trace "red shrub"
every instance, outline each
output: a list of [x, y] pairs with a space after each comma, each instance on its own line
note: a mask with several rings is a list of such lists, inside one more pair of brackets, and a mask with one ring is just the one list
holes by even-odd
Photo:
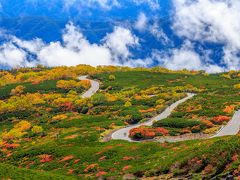
[[97, 173], [96, 176], [99, 177], [100, 177], [107, 174], [107, 172], [103, 171], [101, 171]]
[[72, 155], [68, 155], [70, 156], [67, 156], [60, 160], [60, 162], [63, 162], [68, 161], [74, 158], [74, 156]]
[[39, 156], [40, 158], [40, 162], [42, 163], [51, 162], [53, 160], [53, 156], [52, 155], [44, 154]]
[[132, 166], [128, 165], [122, 168], [123, 171], [129, 170]]
[[166, 136], [164, 135], [168, 135], [169, 131], [167, 129], [163, 128], [159, 128], [161, 127], [157, 128], [156, 127], [155, 131], [158, 135], [159, 134]]
[[74, 170], [73, 169], [69, 169], [67, 174], [73, 174]]
[[61, 107], [65, 109], [64, 110], [68, 111], [72, 111], [74, 108], [73, 103], [71, 102], [68, 102], [61, 104]]
[[99, 158], [99, 161], [102, 161], [106, 160], [106, 156], [103, 156]]
[[122, 158], [122, 160], [127, 161], [134, 159], [133, 157], [126, 156]]
[[130, 137], [134, 139], [150, 139], [155, 137], [156, 136], [162, 135], [166, 135], [170, 132], [166, 129], [162, 128], [152, 128], [144, 126], [142, 126], [140, 127], [131, 129], [130, 132]]
[[92, 164], [88, 166], [87, 166], [84, 171], [84, 172], [88, 172], [93, 171], [96, 167], [97, 169], [98, 164]]
[[10, 144], [7, 143], [3, 145], [8, 149], [14, 149], [20, 147], [20, 144]]

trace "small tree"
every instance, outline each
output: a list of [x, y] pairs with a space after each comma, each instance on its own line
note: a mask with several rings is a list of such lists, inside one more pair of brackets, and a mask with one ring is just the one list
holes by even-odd
[[109, 80], [111, 81], [113, 81], [117, 78], [113, 75], [109, 75]]
[[31, 130], [33, 133], [38, 134], [42, 133], [43, 132], [43, 128], [40, 126], [33, 126]]
[[131, 105], [133, 104], [129, 101], [127, 101], [124, 106], [127, 107], [133, 106]]
[[234, 87], [236, 89], [240, 89], [240, 84], [235, 84]]

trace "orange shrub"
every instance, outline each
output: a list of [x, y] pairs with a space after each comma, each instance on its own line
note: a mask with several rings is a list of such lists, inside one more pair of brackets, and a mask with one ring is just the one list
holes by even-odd
[[228, 107], [227, 105], [223, 111], [224, 112], [230, 114], [235, 110], [235, 106], [233, 105], [229, 105]]
[[150, 109], [144, 110], [139, 110], [140, 113], [146, 113], [153, 112], [157, 109], [151, 108]]
[[84, 171], [85, 172], [90, 172], [95, 170], [98, 166], [98, 164], [92, 164], [88, 166], [87, 166]]
[[214, 125], [211, 121], [207, 120], [202, 120], [203, 123], [209, 128], [213, 127]]
[[68, 155], [70, 156], [67, 156], [60, 160], [60, 162], [63, 162], [71, 160], [75, 158], [73, 155]]
[[217, 124], [222, 124], [220, 123], [226, 122], [230, 120], [230, 117], [226, 116], [225, 116], [219, 115], [221, 116], [214, 117], [212, 120], [213, 122]]

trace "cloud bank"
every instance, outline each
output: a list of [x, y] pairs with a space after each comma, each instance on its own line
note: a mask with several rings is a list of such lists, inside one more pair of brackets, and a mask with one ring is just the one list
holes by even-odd
[[138, 45], [138, 38], [134, 35], [128, 29], [118, 26], [114, 28], [113, 32], [106, 35], [100, 44], [93, 44], [88, 41], [81, 32], [73, 23], [67, 24], [62, 36], [62, 42], [58, 41], [47, 44], [40, 39], [31, 40], [31, 41], [22, 40], [14, 36], [10, 36], [10, 40], [2, 45], [0, 47], [0, 64], [11, 67], [28, 66], [34, 66], [37, 64], [43, 64], [47, 66], [55, 66], [64, 65], [71, 66], [79, 64], [87, 64], [95, 66], [100, 65], [116, 65], [123, 64], [131, 57], [131, 53], [128, 47], [133, 47]]

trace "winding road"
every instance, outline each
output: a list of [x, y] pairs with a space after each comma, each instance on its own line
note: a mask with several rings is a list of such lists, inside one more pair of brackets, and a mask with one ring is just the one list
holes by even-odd
[[167, 108], [160, 114], [157, 116], [152, 118], [148, 121], [146, 122], [133, 125], [128, 126], [124, 128], [118, 130], [113, 133], [112, 132], [111, 138], [115, 140], [125, 140], [130, 142], [134, 142], [133, 140], [129, 138], [129, 132], [132, 128], [136, 128], [142, 126], [150, 126], [152, 125], [154, 121], [158, 121], [167, 118], [169, 115], [170, 117], [171, 112], [180, 104], [192, 98], [195, 94], [189, 93], [188, 92], [187, 97], [186, 97], [174, 103]]
[[81, 76], [77, 78], [80, 80], [89, 80], [91, 84], [91, 85], [90, 89], [89, 89], [80, 96], [83, 98], [88, 98], [92, 96], [98, 91], [100, 86], [99, 82], [92, 80], [88, 79], [86, 75], [85, 76]]
[[235, 112], [234, 116], [232, 118], [228, 123], [227, 125], [223, 127], [213, 136], [212, 137], [212, 138], [217, 137], [225, 136], [230, 135], [234, 135], [238, 134], [240, 127], [240, 110], [236, 112]]
[[[180, 104], [192, 98], [196, 94], [188, 93], [187, 92], [187, 97], [184, 98], [174, 103], [167, 108], [160, 114], [155, 117], [151, 118], [149, 121], [128, 126], [123, 128], [116, 131], [111, 134], [111, 139], [118, 140], [125, 140], [130, 142], [134, 142], [134, 140], [130, 139], [129, 136], [129, 132], [132, 128], [136, 128], [142, 126], [152, 126], [153, 122], [155, 121], [159, 121], [166, 118], [171, 115], [172, 111]], [[227, 125], [222, 127], [216, 134], [210, 137], [211, 138], [219, 137], [223, 136], [234, 135], [238, 134], [238, 133], [240, 129], [240, 110], [236, 112], [232, 118], [228, 123]], [[80, 96], [83, 98], [88, 98], [94, 95], [99, 89], [100, 85], [98, 81], [88, 79], [86, 75], [85, 76], [81, 76], [77, 78], [80, 80], [89, 80], [91, 84], [91, 85], [90, 89], [89, 89]]]

